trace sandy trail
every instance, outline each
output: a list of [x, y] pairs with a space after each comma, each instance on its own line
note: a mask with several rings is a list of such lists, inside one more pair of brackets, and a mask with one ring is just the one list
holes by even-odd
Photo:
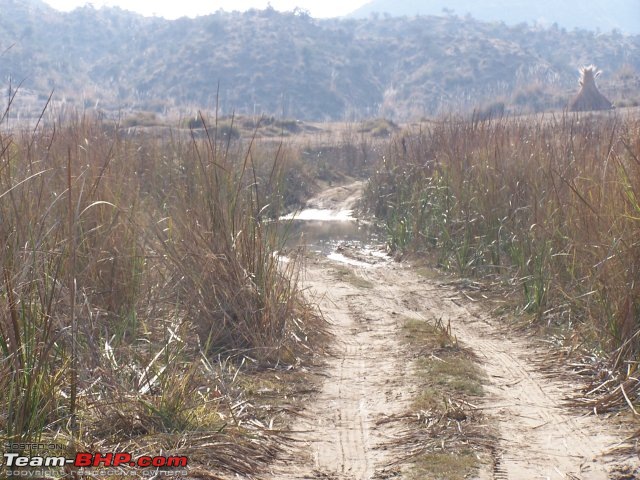
[[540, 359], [545, 353], [541, 347], [534, 348], [523, 339], [506, 334], [481, 308], [464, 299], [454, 290], [433, 280], [417, 280], [410, 270], [387, 272], [380, 270], [380, 281], [392, 282], [404, 304], [426, 319], [442, 319], [444, 323], [451, 322], [453, 334], [480, 357], [481, 365], [490, 380], [485, 387], [486, 395], [480, 406], [497, 427], [498, 435], [491, 471], [483, 476], [496, 479], [571, 479], [596, 480], [612, 478], [614, 467], [622, 464], [635, 465], [638, 459], [609, 456], [628, 434], [619, 424], [616, 428], [609, 418], [587, 415], [566, 406], [566, 401], [576, 390], [576, 386], [568, 383], [565, 375], [562, 381], [540, 370]]
[[383, 446], [401, 432], [396, 428], [383, 429], [376, 425], [376, 420], [392, 414], [399, 414], [406, 410], [412, 391], [406, 366], [408, 361], [402, 357], [396, 317], [387, 314], [391, 309], [392, 299], [381, 293], [370, 299], [368, 290], [337, 279], [336, 272], [326, 260], [308, 267], [306, 284], [310, 291], [315, 292], [317, 300], [330, 325], [335, 341], [326, 369], [327, 377], [320, 392], [306, 410], [304, 417], [296, 427], [294, 436], [300, 443], [299, 450], [288, 464], [277, 466], [273, 474], [274, 479], [328, 478], [335, 479], [391, 478]]
[[[542, 354], [522, 339], [506, 336], [478, 304], [471, 303], [452, 288], [436, 280], [419, 276], [409, 267], [378, 257], [365, 258], [368, 267], [339, 264], [326, 259], [310, 261], [305, 275], [307, 288], [317, 301], [330, 325], [334, 338], [332, 353], [327, 363], [323, 386], [293, 430], [296, 446], [289, 456], [273, 467], [271, 479], [374, 479], [405, 478], [406, 471], [388, 446], [403, 435], [401, 422], [378, 422], [384, 417], [405, 413], [417, 389], [412, 384], [410, 361], [401, 344], [401, 324], [407, 317], [450, 322], [457, 339], [476, 353], [487, 376], [486, 394], [480, 406], [496, 428], [497, 436], [490, 461], [477, 476], [482, 479], [570, 479], [597, 480], [617, 477], [610, 472], [619, 464], [635, 465], [639, 460], [606, 455], [626, 437], [626, 432], [606, 419], [568, 409], [564, 402], [575, 390], [565, 379], [561, 382], [540, 371], [536, 358]], [[349, 209], [358, 197], [362, 183], [344, 187], [335, 187], [311, 204], [315, 208]]]
[[340, 185], [331, 187], [321, 192], [313, 198], [308, 201], [306, 208], [327, 209], [338, 211], [349, 210], [353, 209], [356, 203], [362, 195], [362, 191], [364, 187], [364, 181], [356, 181], [346, 185]]

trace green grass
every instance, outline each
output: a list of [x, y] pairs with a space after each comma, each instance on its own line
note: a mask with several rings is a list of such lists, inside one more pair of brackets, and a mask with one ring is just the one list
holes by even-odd
[[415, 369], [417, 380], [421, 388], [421, 392], [413, 403], [416, 410], [446, 409], [446, 397], [457, 397], [464, 398], [483, 395], [482, 383], [483, 379], [483, 373], [470, 352], [466, 349], [461, 347], [452, 333], [449, 325], [445, 325], [440, 321], [431, 322], [420, 319], [406, 318], [403, 327], [406, 341], [412, 348], [421, 353], [415, 362]]
[[409, 478], [416, 480], [422, 479], [439, 480], [462, 480], [470, 478], [473, 473], [477, 471], [478, 459], [473, 452], [463, 451], [461, 452], [452, 452], [430, 453], [420, 456], [415, 465], [413, 470], [409, 473]]
[[459, 394], [467, 396], [479, 396], [483, 394], [481, 382], [482, 372], [473, 361], [463, 355], [456, 355], [446, 356], [442, 359], [430, 358], [423, 358], [418, 361], [417, 367], [421, 375], [428, 379], [429, 384], [433, 385], [435, 389], [449, 392], [454, 395]]
[[433, 322], [426, 321], [422, 319], [405, 318], [403, 327], [405, 334], [405, 338], [412, 346], [416, 347], [432, 349], [458, 349], [457, 340], [451, 334], [449, 325], [444, 325], [441, 320]]

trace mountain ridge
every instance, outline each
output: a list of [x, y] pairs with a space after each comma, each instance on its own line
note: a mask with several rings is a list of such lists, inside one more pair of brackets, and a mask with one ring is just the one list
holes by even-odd
[[577, 29], [604, 32], [619, 31], [625, 34], [640, 34], [640, 2], [633, 0], [569, 0], [561, 2], [554, 0], [539, 0], [535, 2], [516, 0], [509, 1], [495, 0], [479, 2], [471, 0], [432, 0], [428, 2], [421, 0], [405, 0], [401, 2], [394, 0], [373, 0], [350, 13], [348, 18], [363, 18], [375, 13], [382, 14], [386, 13], [393, 16], [432, 15], [440, 15], [455, 14], [463, 16], [468, 14], [481, 21], [494, 22], [503, 22], [508, 25], [516, 25], [520, 23], [537, 24], [548, 26], [555, 24], [568, 30]]
[[[307, 120], [336, 120], [380, 116], [396, 119], [417, 118], [455, 111], [467, 112], [502, 102], [508, 111], [538, 111], [562, 108], [576, 89], [578, 67], [593, 63], [605, 71], [599, 83], [614, 102], [630, 102], [639, 90], [635, 83], [640, 66], [640, 36], [562, 30], [556, 26], [545, 28], [488, 23], [457, 15], [401, 18], [315, 19], [300, 11], [282, 13], [271, 9], [229, 13], [224, 11], [201, 17], [172, 20], [138, 15], [116, 8], [96, 9], [88, 6], [69, 12], [54, 11], [39, 1], [0, 0], [0, 11], [10, 13], [0, 17], [0, 77], [3, 87], [20, 84], [33, 94], [35, 111], [54, 90], [54, 100], [84, 108], [97, 106], [114, 111], [145, 110], [161, 113], [175, 111], [186, 114], [218, 106], [223, 113], [279, 115]], [[19, 108], [19, 95], [13, 107]]]

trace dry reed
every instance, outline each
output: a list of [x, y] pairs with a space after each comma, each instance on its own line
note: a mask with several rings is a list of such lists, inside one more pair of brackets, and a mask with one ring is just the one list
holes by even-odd
[[[292, 154], [285, 146], [265, 147], [224, 135], [213, 125], [190, 137], [176, 133], [164, 139], [128, 134], [114, 125], [95, 118], [75, 117], [64, 122], [43, 122], [33, 131], [4, 130], [0, 135], [0, 353], [0, 444], [50, 441], [66, 445], [68, 455], [80, 448], [96, 450], [118, 444], [135, 452], [190, 452], [202, 465], [247, 475], [277, 451], [274, 431], [262, 423], [238, 384], [247, 369], [299, 364], [302, 349], [318, 326], [298, 287], [299, 260], [281, 263], [275, 254], [284, 240], [275, 220], [291, 185], [285, 183]], [[196, 453], [208, 444], [207, 456]], [[241, 462], [236, 452], [247, 456]]]
[[[640, 127], [640, 120], [615, 115], [595, 116], [563, 115], [559, 117], [473, 121], [447, 119], [425, 126], [418, 134], [406, 134], [391, 142], [366, 190], [366, 207], [386, 224], [389, 246], [400, 251], [429, 252], [439, 266], [467, 275], [474, 275], [517, 286], [522, 294], [520, 308], [538, 320], [554, 326], [570, 347], [582, 346], [595, 353], [617, 384], [637, 376], [637, 358], [640, 353]], [[637, 381], [625, 391], [636, 403], [640, 385]]]

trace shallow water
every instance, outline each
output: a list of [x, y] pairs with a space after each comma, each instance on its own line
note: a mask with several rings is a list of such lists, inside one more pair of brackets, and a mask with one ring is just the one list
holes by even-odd
[[336, 250], [341, 245], [349, 244], [359, 250], [371, 249], [383, 243], [383, 238], [379, 231], [371, 224], [360, 221], [353, 217], [351, 210], [332, 211], [334, 210], [306, 209], [294, 215], [281, 218], [280, 226], [287, 234], [287, 248], [294, 248], [302, 245], [309, 251], [328, 256], [333, 256], [335, 260], [340, 261]]
[[281, 220], [312, 221], [331, 222], [336, 221], [345, 222], [358, 222], [353, 216], [353, 210], [337, 210], [309, 208], [301, 211], [292, 213], [282, 217]]

